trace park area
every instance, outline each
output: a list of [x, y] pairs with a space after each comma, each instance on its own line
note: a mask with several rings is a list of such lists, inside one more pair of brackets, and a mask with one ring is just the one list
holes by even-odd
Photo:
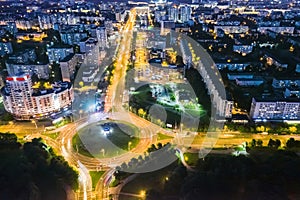
[[90, 157], [104, 158], [108, 157], [112, 157], [120, 155], [136, 147], [139, 142], [138, 133], [139, 135], [139, 129], [135, 126], [126, 122], [120, 121], [113, 121], [107, 120], [91, 124], [79, 130], [77, 134], [72, 138], [72, 143], [74, 150], [83, 155]]
[[[198, 103], [198, 99], [192, 89], [189, 85], [185, 83], [181, 84], [173, 83], [169, 83], [164, 85], [158, 84], [150, 84], [144, 85], [135, 91], [131, 93], [130, 104], [131, 111], [136, 112], [140, 109], [144, 109], [142, 110], [145, 111], [144, 117], [151, 118], [155, 117], [164, 122], [166, 119], [166, 123], [173, 124], [178, 124], [181, 120], [183, 114], [190, 117], [199, 119], [206, 116], [207, 112], [202, 105]], [[147, 116], [151, 107], [156, 104], [157, 104], [164, 108], [167, 114], [167, 119], [159, 118], [164, 116]]]

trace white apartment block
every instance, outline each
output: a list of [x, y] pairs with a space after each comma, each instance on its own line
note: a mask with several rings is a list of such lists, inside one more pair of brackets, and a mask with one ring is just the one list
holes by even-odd
[[200, 46], [198, 46], [197, 49], [199, 52], [201, 59], [198, 65], [197, 64], [197, 68], [205, 83], [209, 93], [211, 97], [212, 106], [215, 107], [216, 111], [216, 115], [220, 117], [231, 118], [232, 116], [233, 101], [229, 98], [228, 97], [221, 77], [219, 73], [218, 69], [213, 61], [205, 50]]
[[98, 42], [100, 46], [100, 47], [104, 48], [108, 47], [108, 44], [107, 31], [105, 27], [98, 27], [96, 30], [96, 34]]
[[168, 8], [168, 16], [170, 21], [177, 22], [179, 19], [179, 11], [177, 6], [172, 6]]
[[259, 121], [278, 120], [299, 120], [300, 118], [300, 102], [298, 101], [290, 101], [282, 100], [284, 101], [279, 101], [273, 100], [275, 101], [259, 100], [253, 98], [252, 100], [250, 113], [250, 117], [255, 121]]
[[226, 35], [227, 34], [236, 34], [245, 33], [249, 31], [249, 27], [247, 26], [239, 26], [241, 25], [236, 26], [232, 25], [233, 26], [220, 26], [216, 25], [215, 27], [214, 25], [214, 32], [217, 33], [218, 29], [220, 29], [224, 31]]
[[276, 79], [278, 78], [273, 78], [272, 86], [275, 88], [279, 88], [294, 87], [300, 87], [300, 79], [294, 78], [295, 79], [291, 78], [284, 78]]
[[58, 62], [63, 59], [69, 55], [74, 53], [73, 47], [71, 46], [67, 46], [68, 45], [64, 46], [55, 46], [47, 47], [47, 53], [49, 60], [50, 63], [57, 62]]
[[62, 81], [65, 82], [71, 82], [71, 81], [74, 77], [75, 72], [76, 68], [76, 66], [78, 63], [78, 57], [74, 54], [70, 54], [62, 60], [60, 61], [60, 65], [62, 77]]
[[181, 6], [180, 9], [180, 20], [183, 24], [184, 23], [190, 20], [191, 19], [191, 15], [192, 11], [191, 7], [187, 5], [183, 5], [185, 6]]
[[293, 34], [294, 32], [295, 27], [284, 27], [276, 26], [274, 27], [258, 27], [257, 31], [261, 33], [265, 33], [269, 30], [274, 32], [283, 34], [284, 33]]
[[53, 84], [52, 87], [44, 90], [33, 89], [31, 79], [29, 75], [23, 75], [19, 76], [7, 77], [6, 82], [6, 86], [1, 89], [1, 93], [4, 98], [4, 105], [6, 110], [13, 115], [16, 119], [21, 120], [37, 119], [46, 117], [54, 112], [59, 111], [64, 108], [69, 107], [74, 99], [73, 89], [71, 84], [66, 82], [58, 83]]

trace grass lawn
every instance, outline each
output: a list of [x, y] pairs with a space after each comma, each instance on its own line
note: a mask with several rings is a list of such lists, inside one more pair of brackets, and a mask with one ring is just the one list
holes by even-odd
[[118, 126], [114, 127], [114, 130], [111, 135], [110, 133], [107, 137], [111, 142], [120, 148], [124, 150], [128, 150], [129, 144], [130, 142], [130, 149], [136, 147], [139, 141], [139, 139], [137, 136], [139, 130], [134, 126], [128, 123], [122, 122], [123, 123], [118, 123], [117, 122]]
[[82, 142], [81, 139], [78, 134], [75, 134], [73, 138], [72, 137], [72, 142], [73, 148], [81, 154], [85, 156], [92, 157], [94, 157], [85, 146]]
[[[119, 155], [127, 152], [128, 148], [132, 149], [136, 147], [139, 142], [138, 133], [139, 135], [139, 129], [133, 125], [126, 122], [116, 121], [102, 121], [90, 125], [79, 130], [77, 134], [72, 139], [73, 148], [81, 154], [90, 157], [96, 157], [100, 158], [111, 157]], [[105, 133], [103, 127], [108, 126], [110, 127], [109, 133]]]
[[42, 134], [49, 137], [55, 140], [56, 138], [57, 140], [58, 135], [59, 137], [60, 132], [49, 133], [45, 132], [47, 133]]
[[[274, 140], [278, 139], [280, 140], [282, 145], [285, 145], [288, 139], [293, 136], [285, 135], [267, 135], [248, 133], [242, 133], [238, 134], [226, 135], [220, 134], [218, 138], [215, 139], [216, 145], [215, 143], [214, 148], [219, 148], [230, 147], [240, 145], [244, 142], [248, 142], [250, 144], [252, 140], [253, 139], [257, 140], [259, 139], [263, 141], [263, 146], [267, 146], [270, 139]], [[184, 138], [186, 144], [191, 144], [198, 145], [202, 144], [205, 138], [205, 135], [197, 135], [197, 136], [191, 139], [187, 138]]]
[[121, 182], [119, 180], [115, 179], [110, 183], [109, 187], [110, 186], [111, 187], [115, 187], [119, 185]]
[[188, 153], [184, 153], [184, 157], [187, 164], [191, 166], [195, 166], [197, 163], [199, 159], [199, 157], [198, 153], [192, 153], [186, 152]]
[[160, 141], [161, 140], [172, 139], [175, 137], [167, 135], [160, 133], [158, 133], [157, 136], [158, 136], [157, 140]]
[[71, 121], [67, 119], [66, 119], [62, 120], [62, 121], [55, 124], [55, 127], [58, 128], [70, 123]]
[[91, 171], [89, 172], [92, 180], [92, 186], [94, 190], [98, 182], [101, 177], [105, 172], [106, 171], [97, 171], [99, 172], [95, 171]]

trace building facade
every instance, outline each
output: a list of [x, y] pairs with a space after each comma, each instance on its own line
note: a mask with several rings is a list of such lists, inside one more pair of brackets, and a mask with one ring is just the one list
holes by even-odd
[[63, 59], [69, 55], [73, 53], [74, 53], [73, 47], [68, 45], [63, 45], [65, 46], [60, 45], [62, 46], [53, 46], [47, 47], [47, 53], [49, 60], [50, 63], [57, 62], [58, 62], [62, 59]]
[[11, 42], [0, 42], [0, 56], [3, 56], [7, 54], [11, 54], [13, 51], [12, 45]]
[[104, 48], [108, 47], [108, 43], [107, 32], [106, 27], [97, 27], [96, 31], [96, 35], [98, 42], [100, 46], [100, 47], [104, 49]]
[[49, 66], [50, 67], [48, 63], [39, 63], [41, 64], [34, 63], [30, 64], [30, 63], [21, 64], [15, 63], [8, 63], [7, 61], [6, 66], [9, 76], [15, 76], [23, 73], [31, 75], [35, 74], [39, 77], [38, 78], [44, 79], [48, 79], [49, 78], [50, 70]]
[[252, 100], [250, 112], [250, 117], [255, 121], [267, 121], [278, 120], [282, 121], [289, 120], [299, 120], [300, 118], [300, 102], [298, 101], [289, 101], [285, 100], [281, 101], [277, 100], [278, 101], [274, 100], [267, 101], [269, 100], [260, 100], [253, 98]]
[[65, 82], [71, 82], [71, 80], [73, 80], [76, 68], [76, 66], [78, 63], [78, 57], [74, 54], [70, 54], [70, 55], [66, 57], [62, 60], [60, 61], [60, 65], [62, 77], [62, 81]]
[[20, 120], [25, 120], [45, 118], [53, 113], [70, 106], [74, 98], [73, 89], [71, 84], [66, 82], [62, 82], [53, 84], [51, 88], [43, 89], [32, 89], [32, 81], [29, 75], [24, 75], [20, 76], [6, 77], [6, 86], [2, 88], [1, 92], [4, 99], [4, 105], [6, 110], [13, 115], [15, 119]]
[[246, 79], [241, 78], [237, 78], [236, 80], [236, 84], [240, 86], [248, 87], [251, 86], [259, 86], [263, 84], [264, 82], [264, 80], [260, 78]]

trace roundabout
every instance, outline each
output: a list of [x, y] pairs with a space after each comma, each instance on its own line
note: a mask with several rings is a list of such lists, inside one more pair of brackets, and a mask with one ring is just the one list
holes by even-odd
[[135, 148], [138, 144], [140, 142], [139, 135], [140, 130], [135, 126], [130, 123], [124, 121], [114, 120], [105, 120], [90, 124], [78, 130], [72, 139], [72, 146], [74, 150], [79, 154], [89, 157], [100, 158], [108, 158], [118, 156], [123, 154]]

